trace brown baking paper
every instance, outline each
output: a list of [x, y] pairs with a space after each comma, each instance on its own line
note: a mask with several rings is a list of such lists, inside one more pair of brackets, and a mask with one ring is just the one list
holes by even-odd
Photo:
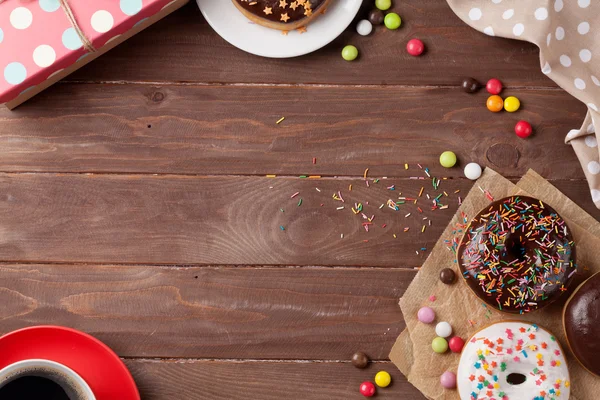
[[[416, 317], [419, 307], [428, 306], [436, 311], [436, 321], [448, 321], [454, 327], [454, 334], [467, 340], [476, 332], [490, 324], [504, 320], [520, 320], [535, 323], [551, 331], [558, 339], [566, 353], [571, 377], [571, 400], [593, 400], [600, 391], [600, 380], [583, 369], [569, 352], [562, 325], [562, 307], [575, 286], [595, 272], [600, 271], [600, 225], [597, 221], [536, 173], [531, 170], [515, 185], [492, 170], [488, 168], [470, 192], [444, 232], [426, 261], [400, 301], [400, 305], [407, 327], [398, 338], [389, 357], [411, 383], [429, 399], [438, 400], [458, 400], [458, 391], [443, 389], [438, 381], [444, 371], [456, 371], [460, 356], [449, 352], [442, 355], [434, 353], [431, 348], [431, 341], [435, 337], [434, 324], [420, 324]], [[517, 194], [526, 194], [538, 198], [556, 209], [566, 221], [572, 232], [576, 245], [578, 269], [577, 280], [571, 290], [563, 295], [562, 299], [542, 310], [521, 316], [502, 313], [491, 307], [486, 307], [461, 278], [454, 285], [444, 285], [438, 278], [441, 268], [450, 267], [459, 273], [454, 254], [445, 241], [462, 234], [455, 231], [457, 222], [462, 222], [461, 213], [466, 213], [468, 220], [491, 202], [479, 189], [488, 190], [495, 199]], [[429, 299], [432, 295], [436, 297], [435, 302]]]

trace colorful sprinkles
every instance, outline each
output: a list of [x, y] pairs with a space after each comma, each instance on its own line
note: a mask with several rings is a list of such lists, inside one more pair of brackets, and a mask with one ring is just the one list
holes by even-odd
[[[458, 380], [461, 397], [470, 394], [470, 400], [553, 400], [568, 399], [570, 392], [569, 374], [565, 359], [559, 344], [551, 333], [533, 324], [513, 322], [505, 322], [492, 325], [478, 332], [464, 347], [458, 369]], [[516, 382], [517, 374], [523, 382]]]
[[[498, 201], [492, 204], [473, 219], [464, 235], [458, 254], [458, 260], [464, 277], [475, 292], [489, 305], [506, 312], [523, 313], [538, 309], [563, 293], [577, 269], [574, 254], [574, 244], [566, 223], [553, 209], [534, 198], [513, 196]], [[488, 191], [480, 188], [487, 198], [492, 198]], [[451, 246], [456, 249], [456, 241]]]
[[[456, 196], [452, 196], [440, 189], [440, 183], [449, 179], [445, 177], [439, 178], [433, 177], [431, 171], [416, 163], [417, 171], [421, 175], [406, 177], [411, 180], [431, 180], [431, 185], [419, 186], [417, 191], [408, 195], [403, 194], [398, 184], [380, 184], [381, 180], [387, 181], [388, 177], [373, 178], [369, 177], [369, 168], [364, 169], [361, 177], [367, 187], [378, 186], [380, 191], [385, 188], [387, 200], [370, 205], [368, 201], [358, 201], [362, 195], [364, 189], [350, 183], [343, 189], [335, 191], [331, 196], [335, 204], [335, 211], [344, 213], [347, 208], [353, 215], [361, 218], [360, 229], [366, 233], [381, 229], [394, 238], [398, 238], [399, 232], [408, 233], [412, 225], [413, 229], [425, 233], [428, 227], [433, 225], [432, 219], [428, 215], [429, 211], [444, 210], [450, 207], [449, 203], [457, 204], [461, 200]], [[385, 217], [385, 209], [390, 209], [396, 212], [402, 212], [402, 216], [408, 220], [399, 227], [390, 220], [374, 223], [376, 216], [373, 212], [384, 212], [381, 216]], [[300, 192], [296, 191], [289, 196], [296, 202], [296, 206], [304, 208], [309, 212], [312, 196], [300, 198]], [[420, 245], [414, 252], [418, 255], [427, 252], [427, 246]], [[300, 178], [322, 178], [318, 175], [301, 175]], [[410, 169], [409, 163], [404, 163], [404, 170]], [[317, 162], [313, 156], [310, 160], [313, 165]], [[339, 232], [340, 239], [344, 239], [344, 232]], [[322, 192], [321, 188], [315, 187], [318, 193]], [[369, 241], [359, 237], [365, 244]], [[275, 179], [277, 175], [266, 175]], [[327, 202], [322, 202], [321, 207], [326, 206]], [[461, 192], [457, 189], [454, 194]], [[352, 200], [346, 199], [353, 196]], [[345, 233], [348, 238], [348, 232]]]

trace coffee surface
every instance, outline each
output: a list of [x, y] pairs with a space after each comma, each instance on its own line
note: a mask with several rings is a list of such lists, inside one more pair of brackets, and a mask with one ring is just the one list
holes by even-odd
[[34, 376], [19, 377], [0, 388], [0, 399], [5, 400], [71, 400], [63, 388], [57, 383], [47, 378]]

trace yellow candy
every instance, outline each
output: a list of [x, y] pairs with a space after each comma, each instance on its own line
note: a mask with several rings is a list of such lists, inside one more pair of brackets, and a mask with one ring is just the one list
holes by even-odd
[[508, 96], [504, 101], [504, 109], [509, 112], [516, 112], [520, 107], [520, 103], [519, 99], [513, 96]]
[[382, 387], [386, 387], [390, 385], [391, 381], [391, 377], [389, 373], [385, 371], [379, 371], [375, 376], [375, 382], [377, 386]]

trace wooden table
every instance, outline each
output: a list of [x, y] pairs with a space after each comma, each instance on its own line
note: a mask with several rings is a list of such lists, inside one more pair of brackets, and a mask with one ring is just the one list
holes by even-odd
[[[380, 392], [380, 398], [415, 399], [423, 398], [387, 360], [389, 351], [404, 324], [397, 302], [458, 206], [458, 198], [472, 187], [459, 168], [444, 170], [436, 161], [443, 150], [454, 150], [463, 164], [474, 160], [515, 180], [532, 167], [598, 219], [579, 163], [570, 147], [563, 144], [565, 133], [581, 125], [586, 107], [560, 89], [540, 72], [537, 48], [525, 43], [486, 37], [462, 23], [442, 0], [404, 0], [396, 6], [405, 23], [396, 33], [379, 27], [370, 37], [360, 37], [351, 29], [325, 48], [309, 56], [286, 60], [263, 59], [240, 52], [216, 35], [201, 17], [196, 5], [191, 3], [15, 110], [0, 110], [0, 262], [1, 333], [36, 324], [58, 324], [78, 328], [103, 340], [122, 357], [134, 376], [144, 399], [359, 399], [358, 386], [381, 368], [393, 373], [393, 386]], [[466, 95], [458, 86], [465, 75], [483, 81], [498, 76], [524, 104], [519, 114], [490, 114], [485, 107], [486, 94]], [[429, 48], [425, 56], [413, 59], [404, 51], [405, 42], [420, 36]], [[378, 206], [400, 195], [416, 198], [421, 187], [426, 187], [418, 204], [401, 204], [398, 212]], [[375, 362], [366, 372], [352, 367], [348, 360], [356, 350], [366, 351]], [[521, 118], [532, 121], [537, 133], [527, 141], [513, 134], [514, 123]], [[350, 63], [341, 60], [340, 49], [350, 42], [361, 48], [360, 60]], [[349, 210], [359, 200], [374, 219], [368, 233], [361, 224], [367, 220]], [[443, 180], [436, 191], [429, 180], [409, 179], [424, 174], [417, 162]], [[432, 211], [425, 196], [442, 194], [448, 209]], [[346, 203], [331, 199], [340, 190]], [[368, 167], [369, 188], [362, 177]], [[320, 179], [303, 178], [299, 175], [321, 175]]]

